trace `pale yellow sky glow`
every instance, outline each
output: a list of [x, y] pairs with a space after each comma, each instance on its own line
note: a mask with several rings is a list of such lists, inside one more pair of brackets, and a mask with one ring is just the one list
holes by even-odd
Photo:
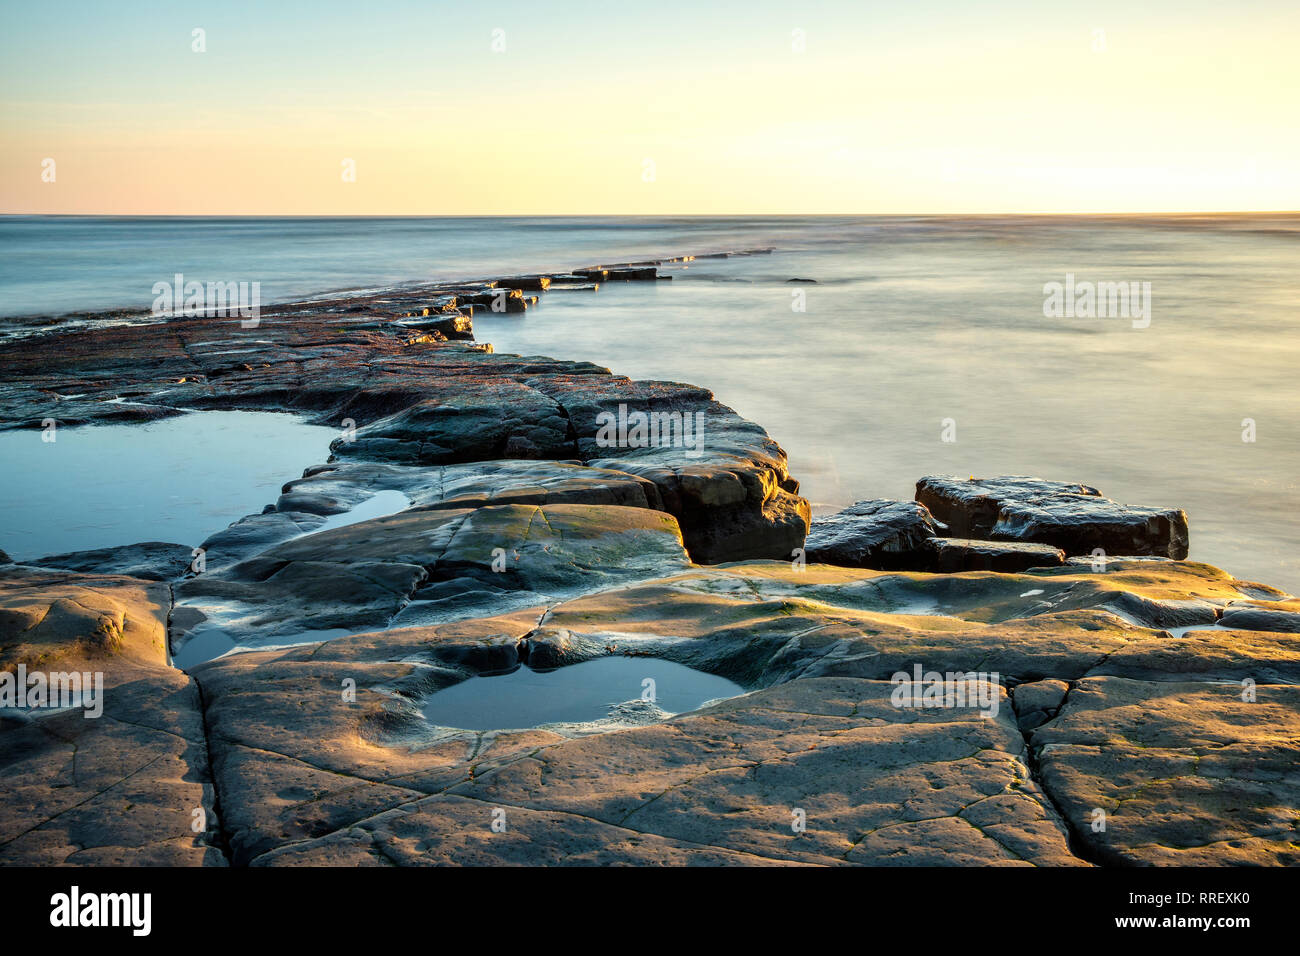
[[[589, 11], [536, 18], [507, 6], [479, 16], [446, 14], [404, 29], [415, 9], [400, 4], [364, 16], [325, 11], [319, 24], [256, 16], [255, 10], [157, 16], [126, 26], [89, 7], [80, 17], [10, 12], [13, 30], [4, 42], [0, 212], [20, 213], [328, 215], [1108, 212], [1300, 209], [1300, 91], [1294, 53], [1300, 16], [1294, 5], [1263, 4], [1247, 18], [1179, 6], [1138, 14], [1103, 5], [1041, 17], [1020, 3], [984, 15], [939, 3], [943, 17], [863, 15], [851, 6], [795, 17], [787, 7], [735, 21], [665, 8], [650, 27], [579, 33]], [[192, 51], [192, 25], [205, 22], [205, 51]], [[492, 29], [504, 29], [505, 50], [492, 52]], [[343, 160], [355, 160], [356, 182], [344, 181]], [[45, 159], [55, 160], [53, 182], [41, 178]], [[796, 50], [795, 29], [804, 30], [806, 49]]]

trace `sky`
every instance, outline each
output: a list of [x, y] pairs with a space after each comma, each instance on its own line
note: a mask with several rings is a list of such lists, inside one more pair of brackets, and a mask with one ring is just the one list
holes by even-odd
[[471, 215], [1168, 212], [1300, 209], [1300, 2], [1283, 2], [862, 2], [473, 2], [163, 3], [0, 2], [0, 213], [152, 215]]

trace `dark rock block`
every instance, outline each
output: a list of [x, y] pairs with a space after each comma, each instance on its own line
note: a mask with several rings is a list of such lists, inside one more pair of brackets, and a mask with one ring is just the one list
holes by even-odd
[[1006, 502], [1036, 500], [1055, 494], [1089, 495], [1100, 496], [1100, 491], [1077, 483], [1050, 482], [1035, 478], [1010, 476], [987, 479], [962, 479], [958, 477], [929, 476], [917, 481], [916, 500], [926, 506], [937, 520], [947, 525], [954, 536], [988, 538]]
[[915, 502], [888, 500], [863, 500], [836, 514], [813, 518], [805, 546], [806, 561], [883, 570], [918, 570], [928, 568], [933, 556], [926, 548], [926, 542], [941, 532], [927, 508]]
[[525, 275], [503, 278], [497, 281], [499, 287], [529, 291], [544, 292], [551, 286], [551, 276], [543, 275]]
[[987, 479], [964, 479], [953, 477], [926, 477], [917, 482], [916, 499], [927, 506], [937, 519], [949, 525], [952, 535], [1001, 540], [1033, 541], [1059, 547], [1072, 556], [1089, 554], [1098, 548], [1110, 555], [1150, 555], [1180, 559], [1188, 555], [1188, 530], [1186, 514], [1182, 510], [1127, 506], [1103, 497], [1097, 489], [1074, 483], [1052, 482], [1030, 477], [1006, 476]]
[[91, 573], [124, 575], [145, 580], [166, 581], [184, 575], [192, 560], [192, 548], [186, 545], [160, 542], [145, 542], [124, 546], [82, 551], [48, 556], [24, 563], [31, 566]]
[[925, 542], [931, 557], [928, 569], [945, 573], [971, 571], [1021, 572], [1033, 568], [1062, 566], [1065, 562], [1065, 552], [1051, 545], [1025, 542], [995, 541], [936, 537]]
[[1152, 555], [1184, 560], [1188, 553], [1188, 530], [1186, 513], [1179, 509], [1164, 509], [1123, 505], [1104, 498], [1059, 495], [1038, 503], [1016, 503], [1005, 506], [991, 534], [991, 538], [1042, 542], [1062, 548], [1072, 555], [1085, 555], [1099, 548], [1109, 555]]
[[418, 317], [400, 320], [396, 324], [400, 327], [426, 333], [437, 333], [449, 340], [455, 339], [473, 341], [473, 332], [472, 313], [466, 314], [458, 311], [451, 313], [439, 313], [426, 317]]
[[569, 290], [596, 291], [599, 287], [598, 282], [593, 281], [593, 275], [562, 274], [550, 276], [550, 291]]
[[[602, 380], [547, 377], [528, 381], [565, 408], [579, 454], [593, 466], [637, 475], [655, 482], [664, 508], [678, 519], [691, 558], [699, 563], [717, 563], [754, 558], [790, 559], [793, 550], [803, 545], [809, 522], [809, 502], [797, 496], [798, 484], [788, 476], [785, 452], [758, 426], [715, 401], [708, 390], [672, 382], [635, 381], [613, 376]], [[614, 421], [631, 426], [638, 416], [652, 425], [644, 434], [615, 435]]]
[[1219, 623], [1225, 628], [1286, 633], [1300, 633], [1300, 613], [1278, 609], [1263, 608], [1247, 605], [1241, 605], [1225, 608]]
[[591, 269], [575, 270], [575, 274], [599, 281], [652, 281], [658, 278], [657, 268], [653, 266], [643, 266], [639, 267], [602, 267]]

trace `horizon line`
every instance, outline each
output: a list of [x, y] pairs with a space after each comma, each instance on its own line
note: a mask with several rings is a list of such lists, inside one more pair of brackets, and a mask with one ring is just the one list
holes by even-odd
[[83, 212], [50, 213], [30, 212], [0, 212], [0, 218], [191, 219], [515, 219], [528, 218], [549, 219], [582, 218], [637, 219], [674, 218], [719, 219], [726, 218], [959, 218], [998, 217], [1122, 217], [1185, 216], [1300, 215], [1300, 209], [1214, 209], [1208, 210], [1169, 210], [1082, 212], [1055, 211], [1045, 212], [1006, 211], [994, 212], [888, 212], [803, 213], [799, 212], [768, 213], [760, 212], [697, 213], [671, 212], [643, 213], [602, 213], [586, 212], [564, 213], [235, 213], [117, 213]]

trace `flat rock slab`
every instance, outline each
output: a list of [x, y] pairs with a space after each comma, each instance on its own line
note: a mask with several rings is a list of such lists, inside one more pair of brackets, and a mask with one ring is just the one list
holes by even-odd
[[98, 673], [102, 682], [102, 714], [78, 705], [61, 711], [38, 708], [0, 711], [0, 865], [221, 865], [225, 859], [214, 844], [217, 830], [200, 699], [196, 685], [183, 674], [167, 666], [163, 646], [168, 595], [165, 586], [127, 577], [63, 573], [8, 567], [0, 571], [0, 669], [12, 673]]
[[1091, 554], [1099, 549], [1107, 555], [1154, 555], [1183, 560], [1188, 554], [1188, 528], [1186, 515], [1182, 510], [1127, 506], [1102, 497], [1096, 489], [1084, 485], [1013, 476], [983, 479], [946, 477], [928, 477], [918, 480], [916, 498], [957, 536], [988, 539], [1031, 541], [1059, 547], [1071, 556]]
[[[1224, 629], [1213, 613], [1233, 606], [1286, 613], [1292, 602], [1252, 599], [1228, 574], [1187, 561], [1113, 561], [1102, 574], [1071, 565], [1019, 574], [885, 572], [769, 561], [693, 569], [501, 615], [356, 634], [302, 646], [229, 655], [194, 669], [205, 707], [172, 703], [194, 686], [171, 670], [172, 690], [120, 697], [138, 710], [118, 723], [170, 730], [164, 741], [180, 749], [179, 781], [156, 783], [164, 809], [135, 793], [116, 810], [96, 797], [82, 809], [61, 804], [50, 767], [17, 765], [25, 791], [3, 805], [32, 807], [0, 851], [20, 859], [126, 860], [180, 852], [221, 860], [201, 837], [157, 838], [155, 828], [189, 824], [172, 806], [204, 798], [208, 752], [222, 811], [222, 836], [236, 865], [489, 863], [1004, 864], [1292, 862], [1300, 647], [1293, 634]], [[504, 731], [450, 731], [429, 726], [419, 706], [426, 696], [473, 676], [529, 666], [566, 666], [610, 655], [663, 658], [735, 680], [752, 692], [649, 725], [584, 736], [541, 727]], [[10, 568], [33, 592], [0, 606], [27, 638], [14, 646], [29, 660], [89, 631], [91, 649], [148, 618], [152, 644], [121, 643], [157, 669], [162, 622], [157, 610], [103, 603], [111, 588], [142, 589], [156, 606], [166, 589], [138, 582]], [[383, 543], [412, 559], [433, 526], [417, 523], [380, 533], [359, 524], [280, 545], [292, 565], [300, 547], [325, 564], [364, 568]], [[996, 707], [896, 707], [897, 676], [919, 665], [927, 671], [979, 674]], [[74, 719], [66, 715], [28, 720], [0, 732], [3, 760], [29, 760], [31, 735], [39, 721]], [[122, 735], [78, 742], [78, 760], [138, 753], [144, 742]], [[1210, 608], [1209, 624], [1176, 637], [1153, 622], [1189, 606]], [[532, 517], [560, 540], [563, 511]], [[459, 545], [472, 565], [482, 545], [473, 530]], [[146, 781], [158, 762], [111, 772]], [[646, 509], [610, 508], [620, 516], [669, 517]], [[81, 610], [49, 602], [64, 587]], [[1106, 831], [1090, 830], [1097, 807], [1109, 817]], [[139, 813], [149, 814], [149, 836], [132, 828]], [[204, 755], [187, 755], [206, 724]], [[440, 557], [454, 550], [459, 531], [436, 548]], [[1115, 613], [1122, 597], [1142, 623]], [[1240, 700], [1249, 676], [1258, 700]]]
[[[1119, 779], [1107, 763], [1094, 770], [1055, 743], [1077, 719], [1080, 687], [1148, 687], [1141, 675], [1164, 669], [1176, 679], [1154, 686], [1231, 697], [1248, 668], [1270, 694], [1277, 674], [1300, 678], [1300, 649], [1291, 635], [1209, 629], [1173, 639], [1164, 629], [1134, 625], [1108, 609], [1120, 592], [1159, 609], [1165, 600], [1241, 601], [1232, 578], [1200, 564], [1115, 561], [1105, 574], [1059, 567], [1026, 574], [919, 575], [759, 562], [697, 570], [500, 617], [356, 635], [309, 647], [223, 657], [196, 672], [210, 700], [215, 760], [229, 819], [242, 821], [233, 842], [237, 860], [258, 865], [345, 864], [672, 862], [870, 864], [1010, 863], [1069, 864], [1112, 861], [1071, 823], [1074, 852], [1064, 834], [1058, 789], [1085, 772], [1091, 782]], [[520, 665], [566, 666], [613, 654], [671, 660], [760, 689], [653, 725], [572, 738], [548, 729], [435, 733], [418, 710], [421, 697], [463, 679]], [[902, 709], [893, 704], [894, 675], [917, 666], [936, 671], [995, 673], [1002, 684], [995, 713], [984, 718], [973, 708]], [[1242, 737], [1289, 741], [1299, 708], [1286, 697], [1273, 709], [1241, 710], [1232, 730]], [[1166, 814], [1187, 826], [1213, 802], [1241, 799], [1231, 783], [1210, 779], [1202, 797], [1165, 796]], [[1186, 724], [1164, 723], [1148, 732], [1163, 747], [1201, 747], [1193, 713]], [[1162, 831], [1122, 862], [1144, 862], [1176, 847]], [[1270, 793], [1286, 807], [1298, 791], [1284, 773]], [[791, 831], [795, 810], [802, 810], [806, 831]], [[351, 680], [357, 693], [349, 704], [340, 692]], [[1223, 859], [1216, 844], [1202, 858]]]
[[239, 563], [186, 580], [175, 588], [178, 604], [193, 615], [184, 621], [185, 632], [173, 627], [172, 648], [175, 654], [205, 626], [218, 627], [236, 643], [310, 640], [315, 632], [337, 629], [356, 631], [393, 624], [402, 625], [492, 614], [664, 574], [689, 565], [675, 520], [668, 514], [644, 508], [559, 504], [555, 505], [494, 505], [478, 508], [409, 509], [398, 514], [293, 538]]
[[806, 560], [846, 566], [890, 570], [924, 570], [932, 564], [932, 555], [927, 549], [927, 542], [945, 529], [936, 524], [928, 509], [920, 503], [880, 499], [861, 501], [837, 513], [814, 518], [804, 547]]
[[1069, 692], [1058, 717], [1034, 730], [1031, 738], [1044, 782], [1077, 838], [1099, 862], [1134, 865], [1295, 865], [1300, 862], [1300, 770], [1296, 758], [1300, 729], [1300, 686], [1261, 684], [1253, 687], [1253, 700], [1241, 683], [1150, 681], [1098, 676], [1080, 681]]
[[333, 453], [341, 457], [359, 457], [413, 464], [438, 464], [509, 458], [542, 458], [563, 459], [576, 457], [576, 446], [569, 436], [568, 422], [563, 409], [543, 393], [522, 382], [507, 378], [491, 381], [448, 381], [437, 389], [437, 397], [425, 399], [357, 430], [354, 438], [339, 438], [330, 446]]
[[325, 522], [321, 515], [302, 511], [275, 511], [246, 516], [208, 537], [200, 546], [204, 554], [204, 569], [211, 571], [232, 565], [260, 553], [281, 542], [293, 539], [320, 529]]
[[[1072, 865], [1063, 827], [1034, 784], [1023, 761], [1025, 744], [1008, 703], [994, 719], [966, 710], [899, 710], [890, 702], [891, 683], [847, 679], [809, 679], [762, 690], [648, 727], [572, 739], [539, 732], [478, 733], [412, 748], [396, 730], [412, 717], [398, 718], [381, 691], [423, 680], [413, 657], [415, 629], [403, 632], [395, 649], [361, 637], [331, 642], [313, 653], [290, 652], [272, 661], [258, 653], [223, 659], [203, 669], [205, 692], [211, 694], [215, 762], [229, 819], [246, 822], [233, 838], [237, 858], [259, 865], [371, 864], [810, 863]], [[445, 662], [475, 640], [466, 621], [460, 634], [423, 632], [426, 653]], [[284, 710], [305, 710], [312, 734], [286, 734], [281, 721]], [[336, 690], [348, 674], [363, 688], [357, 704], [345, 705]], [[268, 791], [289, 797], [268, 803], [260, 796]]]
[[159, 542], [145, 542], [137, 544], [52, 555], [25, 562], [29, 566], [105, 574], [115, 574], [147, 580], [168, 581], [181, 576], [187, 571], [193, 558], [192, 549], [187, 545]]
[[407, 496], [413, 508], [474, 508], [492, 505], [596, 504], [660, 509], [660, 499], [655, 485], [646, 479], [614, 470], [589, 467], [577, 462], [522, 460], [498, 460], [471, 464], [416, 467], [372, 462], [342, 461], [308, 468], [303, 478], [286, 483], [276, 507], [280, 511], [310, 510], [308, 502], [322, 513], [335, 514], [361, 504], [377, 492], [391, 489]]
[[[1200, 564], [1135, 562], [1102, 575], [1048, 568], [1020, 574], [970, 573], [953, 575], [856, 570], [810, 565], [803, 572], [775, 562], [738, 564], [716, 569], [696, 569], [673, 577], [567, 601], [547, 613], [530, 640], [535, 654], [545, 645], [553, 660], [569, 664], [608, 652], [649, 654], [722, 675], [747, 686], [763, 686], [805, 676], [844, 676], [884, 681], [919, 664], [938, 671], [997, 671], [1003, 681], [1074, 680], [1097, 673], [1144, 676], [1161, 667], [1171, 674], [1192, 673], [1205, 680], [1235, 680], [1243, 668], [1230, 651], [1231, 633], [1219, 630], [1193, 631], [1176, 640], [1157, 623], [1172, 595], [1203, 594], [1208, 609], [1237, 595], [1230, 577]], [[1259, 675], [1299, 675], [1291, 636], [1261, 634], [1249, 644], [1251, 667]], [[1113, 608], [1119, 594], [1129, 595], [1150, 624], [1116, 614]], [[1205, 627], [1213, 628], [1213, 610]]]
[[1023, 542], [986, 541], [960, 538], [931, 538], [925, 543], [933, 561], [928, 569], [941, 572], [984, 571], [1017, 572], [1039, 567], [1062, 566], [1067, 557], [1064, 551], [1051, 545]]

